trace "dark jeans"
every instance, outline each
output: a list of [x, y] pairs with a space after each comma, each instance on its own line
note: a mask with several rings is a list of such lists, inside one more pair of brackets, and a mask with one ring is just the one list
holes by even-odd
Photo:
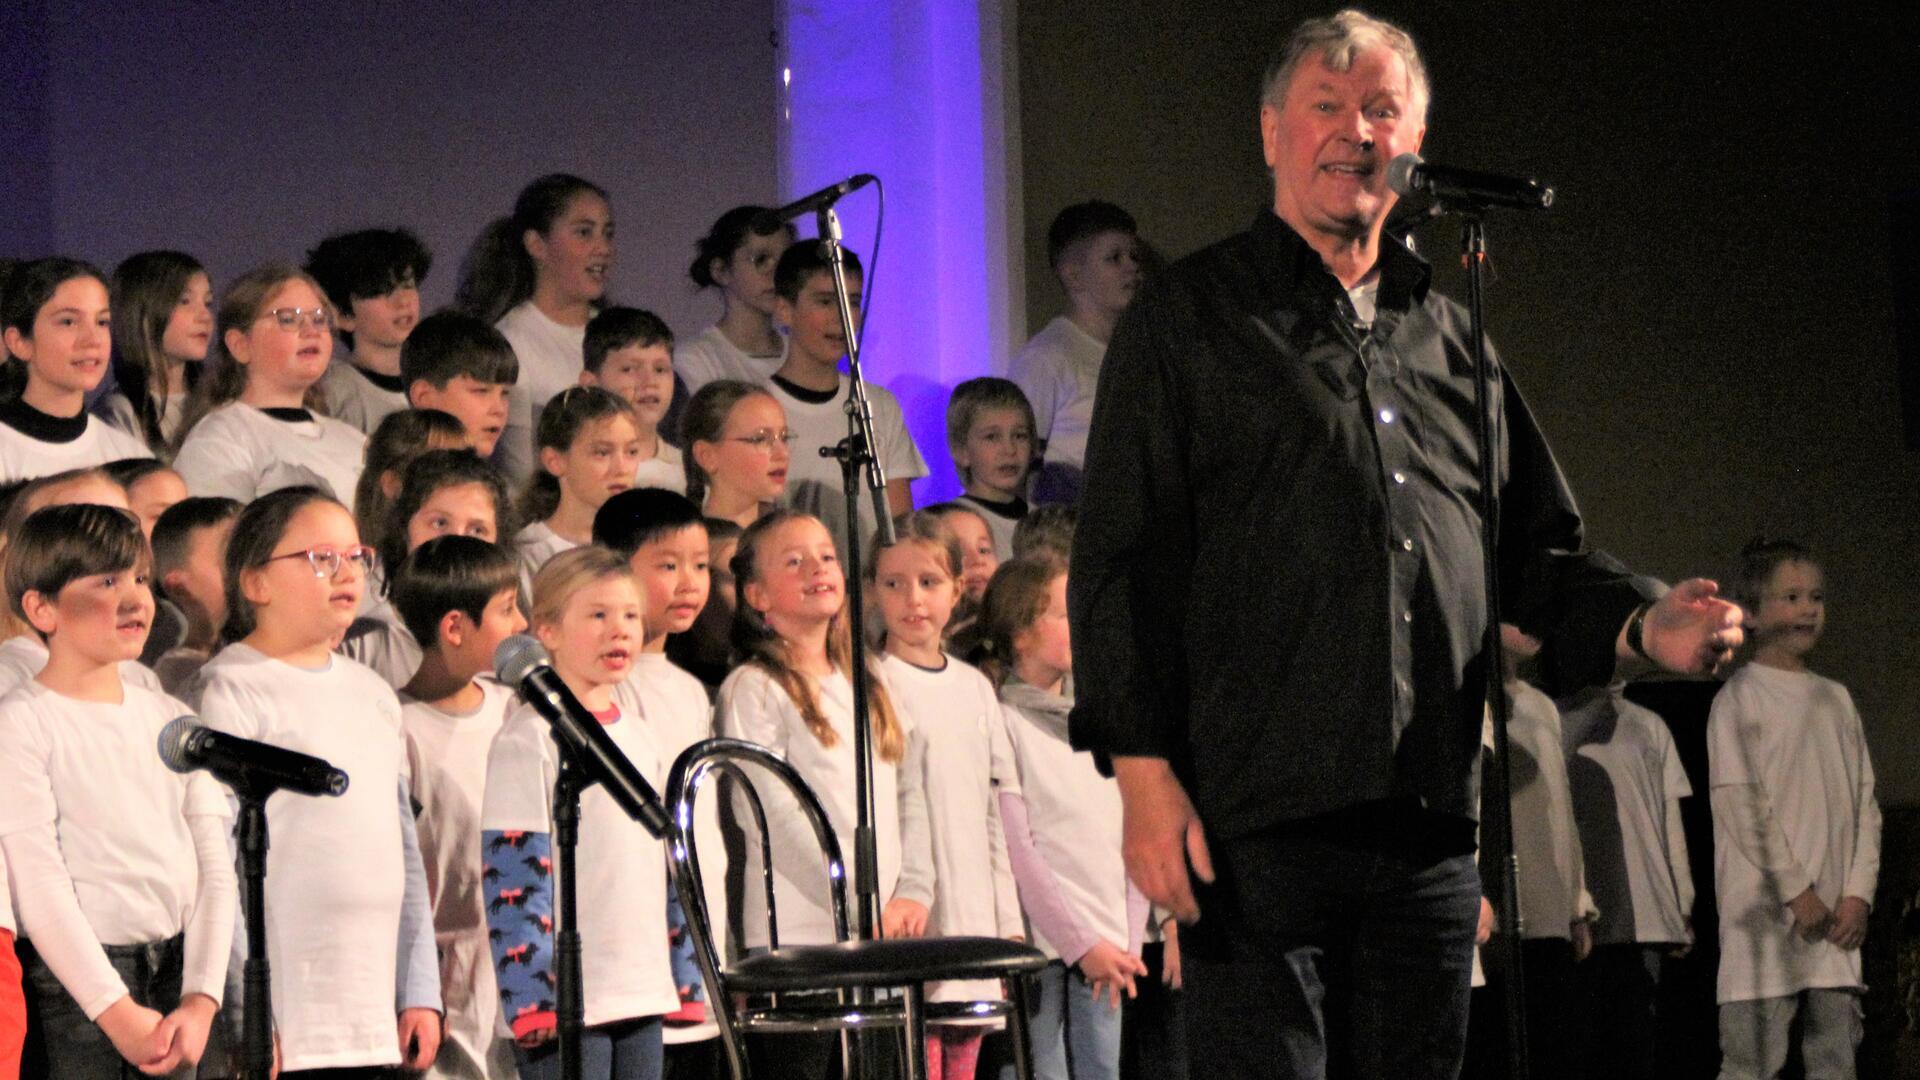
[[1183, 997], [1180, 991], [1168, 988], [1161, 980], [1164, 944], [1152, 943], [1143, 946], [1142, 958], [1149, 973], [1136, 981], [1138, 996], [1124, 1003], [1120, 1073], [1122, 1080], [1186, 1080], [1188, 1075], [1182, 1014]]
[[[1559, 938], [1524, 939], [1522, 949], [1529, 1071], [1534, 1080], [1574, 1077], [1583, 1057], [1576, 1035], [1586, 1028], [1585, 1017], [1574, 1009], [1575, 964], [1570, 941]], [[1469, 1080], [1498, 1080], [1510, 1074], [1504, 991], [1506, 980], [1501, 940], [1496, 937], [1483, 954], [1489, 986], [1473, 993], [1466, 1068], [1462, 1075]]]
[[1635, 944], [1599, 945], [1580, 967], [1576, 993], [1589, 1041], [1581, 1060], [1584, 1068], [1572, 1075], [1617, 1080], [1651, 1080], [1672, 1074], [1672, 1056], [1663, 1051], [1658, 1011], [1660, 985], [1666, 947]]
[[[26, 1080], [134, 1080], [145, 1075], [124, 1060], [103, 1031], [89, 1019], [28, 941], [18, 944], [28, 1008], [28, 1037], [21, 1075]], [[164, 941], [141, 945], [104, 947], [107, 957], [137, 1003], [166, 1015], [179, 1005], [184, 956], [182, 935]], [[174, 1075], [192, 1077], [194, 1070], [189, 1065]]]
[[1199, 889], [1200, 921], [1183, 935], [1184, 1015], [1190, 1074], [1196, 1077], [1350, 1078], [1354, 1080], [1452, 1080], [1460, 1070], [1465, 1039], [1472, 949], [1482, 883], [1454, 822], [1440, 827], [1414, 809], [1403, 822], [1397, 810], [1354, 827], [1346, 820], [1289, 826], [1215, 845], [1212, 854], [1219, 882]]
[[[658, 1016], [612, 1023], [585, 1028], [582, 1041], [582, 1075], [590, 1080], [660, 1080], [662, 1073], [662, 1024]], [[515, 1058], [522, 1080], [558, 1080], [561, 1073], [557, 1039], [534, 1051], [515, 1047]]]

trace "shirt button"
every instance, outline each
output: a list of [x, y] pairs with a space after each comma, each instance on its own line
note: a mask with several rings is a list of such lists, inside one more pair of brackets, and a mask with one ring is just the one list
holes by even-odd
[[1404, 539], [1402, 542], [1402, 547], [1404, 551], [1411, 552], [1414, 550], [1414, 542], [1410, 539]]
[[1381, 423], [1390, 424], [1394, 421], [1395, 417], [1394, 411], [1390, 408], [1383, 408], [1378, 413]]
[[1406, 623], [1411, 623], [1413, 620], [1413, 614], [1410, 609], [1402, 613], [1402, 620]]
[[1404, 472], [1396, 471], [1392, 473], [1392, 480], [1397, 484], [1403, 484], [1407, 481]]

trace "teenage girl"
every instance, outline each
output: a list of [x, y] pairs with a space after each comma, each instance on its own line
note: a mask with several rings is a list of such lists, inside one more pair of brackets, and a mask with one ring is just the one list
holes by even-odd
[[786, 338], [774, 327], [773, 312], [777, 297], [773, 285], [774, 270], [781, 256], [797, 235], [791, 223], [767, 220], [767, 208], [742, 205], [725, 212], [699, 242], [688, 274], [698, 287], [720, 289], [723, 307], [719, 321], [677, 349], [674, 366], [690, 394], [716, 379], [731, 379], [764, 386], [785, 360]]
[[498, 328], [511, 344], [519, 364], [519, 378], [510, 391], [508, 423], [493, 458], [515, 482], [527, 480], [537, 468], [535, 440], [539, 415], [550, 399], [578, 381], [584, 364], [585, 328], [604, 297], [615, 254], [613, 216], [606, 191], [586, 180], [565, 173], [539, 177], [520, 192], [511, 214], [494, 220], [476, 241], [466, 260], [457, 293], [456, 306]]
[[784, 409], [770, 394], [748, 383], [723, 378], [703, 386], [689, 402], [682, 424], [688, 497], [701, 507], [704, 516], [730, 521], [744, 529], [784, 497], [793, 437], [787, 426]]
[[77, 260], [50, 257], [17, 267], [9, 276], [0, 305], [0, 334], [7, 355], [0, 367], [0, 483], [33, 478], [130, 457], [153, 456], [144, 443], [85, 411], [86, 397], [106, 375], [111, 347], [109, 290], [99, 270]]
[[426, 878], [415, 835], [397, 696], [374, 672], [331, 651], [356, 614], [373, 559], [345, 506], [310, 487], [267, 493], [248, 506], [237, 521], [226, 552], [227, 646], [201, 669], [200, 718], [211, 728], [318, 757], [347, 773], [352, 783], [339, 798], [278, 797], [267, 808], [272, 846], [266, 889], [267, 935], [276, 1028], [285, 1075], [303, 1070], [430, 1065], [438, 1047], [442, 1006]]
[[196, 388], [182, 425], [175, 465], [193, 495], [230, 497], [245, 504], [265, 493], [292, 486], [313, 485], [344, 502], [354, 499], [363, 464], [366, 436], [356, 428], [322, 414], [318, 384], [329, 363], [333, 347], [333, 312], [320, 287], [306, 274], [289, 266], [273, 265], [250, 271], [228, 287], [219, 304], [218, 346], [207, 373]]
[[542, 414], [539, 426], [539, 467], [527, 487], [518, 509], [521, 520], [529, 522], [514, 538], [528, 582], [547, 560], [560, 552], [592, 542], [593, 516], [613, 494], [630, 489], [641, 455], [639, 430], [631, 406], [617, 395], [597, 387], [573, 386], [556, 397]]
[[[928, 931], [939, 936], [973, 935], [1024, 938], [1025, 928], [1007, 853], [991, 772], [992, 740], [1001, 709], [992, 684], [976, 669], [943, 650], [943, 633], [961, 595], [959, 542], [934, 514], [916, 513], [896, 520], [896, 542], [883, 548], [876, 542], [868, 570], [869, 587], [885, 633], [881, 669], [897, 706], [926, 745], [925, 782], [936, 884]], [[934, 1027], [928, 1039], [929, 1075], [951, 1080], [972, 1080], [985, 1028], [975, 1024]], [[928, 995], [933, 1001], [981, 1001], [1001, 998], [1001, 985], [991, 980], [936, 984]]]
[[[582, 795], [578, 842], [578, 908], [583, 957], [585, 1075], [600, 1080], [656, 1080], [662, 1070], [662, 1017], [680, 1008], [667, 950], [667, 871], [664, 848], [621, 810], [600, 784]], [[553, 956], [554, 896], [551, 799], [558, 763], [550, 727], [530, 705], [511, 712], [489, 755], [481, 824], [483, 856], [490, 893], [487, 908], [504, 1032], [514, 1038], [522, 1080], [558, 1077]], [[535, 578], [530, 622], [557, 674], [632, 764], [656, 786], [664, 783], [668, 763], [629, 680], [644, 639], [641, 595], [625, 558], [603, 548], [583, 547], [557, 555]]]
[[113, 273], [110, 292], [116, 316], [113, 325], [112, 387], [95, 403], [94, 412], [121, 430], [143, 440], [154, 454], [165, 455], [181, 423], [191, 388], [209, 352], [214, 327], [212, 282], [200, 263], [188, 254], [166, 250], [137, 253], [120, 263]]

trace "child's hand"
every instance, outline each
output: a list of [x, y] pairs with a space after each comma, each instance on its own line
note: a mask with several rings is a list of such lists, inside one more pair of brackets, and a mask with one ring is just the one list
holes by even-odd
[[543, 1046], [557, 1038], [557, 1022], [553, 1025], [533, 1029], [515, 1039], [516, 1044], [524, 1049], [533, 1049]]
[[441, 1039], [441, 1016], [433, 1009], [416, 1007], [405, 1009], [400, 1013], [397, 1027], [400, 1048], [405, 1068], [416, 1071], [424, 1071], [434, 1062]]
[[903, 898], [894, 898], [887, 903], [882, 914], [882, 936], [887, 939], [923, 937], [926, 932], [929, 914], [928, 908], [919, 902]]
[[1576, 963], [1583, 961], [1591, 955], [1593, 948], [1593, 939], [1591, 925], [1586, 919], [1579, 919], [1570, 923], [1570, 941], [1573, 958]]
[[1793, 917], [1795, 931], [1809, 942], [1824, 940], [1833, 924], [1833, 913], [1815, 892], [1810, 885], [1807, 889], [1786, 904]]
[[1852, 896], [1843, 896], [1835, 908], [1831, 927], [1827, 936], [1828, 941], [1844, 949], [1857, 950], [1863, 945], [1866, 935], [1870, 910], [1869, 904], [1863, 899]]
[[140, 1066], [142, 1073], [164, 1077], [182, 1065], [198, 1064], [203, 1054], [217, 1006], [211, 997], [195, 992], [184, 997], [177, 1008], [162, 1019], [153, 1036], [156, 1048], [162, 1054], [157, 1060]]
[[1143, 961], [1109, 942], [1101, 939], [1074, 964], [1091, 985], [1095, 1002], [1102, 1000], [1103, 992], [1110, 988], [1112, 995], [1111, 1008], [1118, 1009], [1121, 1004], [1123, 989], [1126, 997], [1137, 996], [1135, 978], [1148, 974]]
[[155, 1010], [139, 1005], [130, 994], [121, 998], [101, 1013], [95, 1021], [123, 1059], [137, 1067], [144, 1067], [162, 1061], [166, 1055], [166, 1046], [158, 1036], [163, 1017]]
[[1476, 930], [1475, 945], [1485, 945], [1490, 939], [1495, 930], [1497, 921], [1494, 910], [1488, 899], [1483, 896], [1480, 901], [1480, 906]]
[[1163, 984], [1173, 990], [1181, 990], [1181, 959], [1179, 939], [1178, 920], [1170, 917], [1162, 926], [1163, 936], [1162, 968], [1161, 977]]

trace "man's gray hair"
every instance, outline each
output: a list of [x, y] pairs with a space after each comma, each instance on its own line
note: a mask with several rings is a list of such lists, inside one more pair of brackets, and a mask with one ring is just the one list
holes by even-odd
[[1416, 114], [1424, 115], [1431, 94], [1425, 68], [1412, 38], [1401, 28], [1352, 8], [1328, 17], [1310, 19], [1297, 27], [1278, 56], [1268, 66], [1263, 84], [1262, 103], [1278, 110], [1284, 106], [1285, 93], [1298, 67], [1309, 57], [1317, 55], [1330, 71], [1348, 72], [1359, 53], [1378, 47], [1388, 48], [1400, 56], [1408, 71]]

